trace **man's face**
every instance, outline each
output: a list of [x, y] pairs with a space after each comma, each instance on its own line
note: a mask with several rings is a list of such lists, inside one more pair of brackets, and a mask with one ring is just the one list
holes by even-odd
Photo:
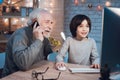
[[38, 20], [40, 27], [40, 28], [44, 30], [43, 34], [44, 34], [45, 37], [49, 37], [53, 27], [53, 22], [54, 24], [53, 19], [53, 18], [50, 14], [46, 13], [43, 13], [45, 14], [41, 14], [41, 16], [40, 20]]

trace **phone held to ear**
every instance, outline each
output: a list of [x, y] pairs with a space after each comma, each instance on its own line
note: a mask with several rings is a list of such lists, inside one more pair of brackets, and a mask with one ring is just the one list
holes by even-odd
[[37, 20], [35, 21], [31, 24], [32, 28], [33, 28], [36, 22], [37, 22], [37, 23], [36, 27], [40, 25], [39, 24]]

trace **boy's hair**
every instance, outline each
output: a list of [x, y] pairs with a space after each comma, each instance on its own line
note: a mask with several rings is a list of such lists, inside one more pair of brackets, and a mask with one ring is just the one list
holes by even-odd
[[91, 27], [91, 22], [89, 17], [88, 16], [79, 14], [79, 15], [74, 16], [71, 21], [70, 24], [70, 31], [73, 37], [76, 37], [76, 33], [77, 27], [81, 24], [83, 20], [87, 20], [89, 27], [90, 30], [89, 31], [90, 33]]

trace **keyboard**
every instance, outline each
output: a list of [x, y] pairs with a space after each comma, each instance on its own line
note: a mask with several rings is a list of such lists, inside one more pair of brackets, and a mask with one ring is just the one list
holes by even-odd
[[90, 68], [69, 68], [70, 72], [73, 73], [100, 73], [100, 69]]

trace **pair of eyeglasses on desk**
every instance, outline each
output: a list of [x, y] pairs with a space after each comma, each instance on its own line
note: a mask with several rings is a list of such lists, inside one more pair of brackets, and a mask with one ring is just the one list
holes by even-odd
[[61, 73], [60, 71], [57, 78], [54, 78], [44, 79], [44, 76], [42, 74], [42, 80], [58, 80]]
[[57, 78], [53, 78], [45, 79], [44, 78], [43, 74], [46, 73], [49, 68], [48, 66], [44, 72], [36, 72], [34, 69], [32, 72], [32, 78], [35, 80], [39, 80], [38, 77], [39, 74], [42, 75], [42, 80], [58, 80], [61, 73], [60, 71]]

